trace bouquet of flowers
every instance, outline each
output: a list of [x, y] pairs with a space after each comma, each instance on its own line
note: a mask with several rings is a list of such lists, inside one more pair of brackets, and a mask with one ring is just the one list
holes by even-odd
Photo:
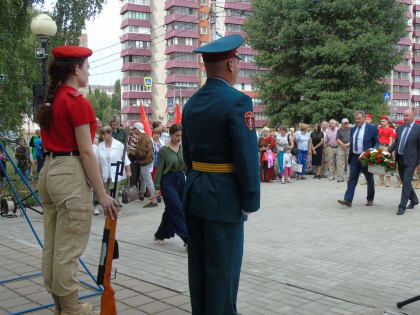
[[[360, 155], [358, 159], [364, 167], [369, 167], [369, 172], [377, 166], [383, 168], [385, 174], [385, 171], [392, 171], [396, 169], [396, 163], [391, 158], [391, 154], [380, 147], [379, 149], [369, 149], [364, 152]], [[382, 172], [378, 175], [383, 175]], [[377, 174], [377, 172], [371, 172], [373, 173]]]

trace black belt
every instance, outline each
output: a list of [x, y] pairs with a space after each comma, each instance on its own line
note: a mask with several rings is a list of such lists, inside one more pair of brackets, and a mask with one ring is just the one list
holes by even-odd
[[334, 148], [338, 148], [338, 146], [330, 146], [328, 147]]
[[80, 152], [77, 150], [73, 151], [65, 152], [46, 152], [45, 155], [53, 158], [63, 156], [80, 156]]

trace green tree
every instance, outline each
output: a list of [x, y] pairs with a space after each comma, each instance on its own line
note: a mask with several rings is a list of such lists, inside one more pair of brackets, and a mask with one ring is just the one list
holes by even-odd
[[121, 89], [120, 80], [118, 80], [115, 82], [114, 89], [114, 93], [112, 96], [111, 104], [113, 109], [120, 111], [121, 109]]
[[388, 89], [381, 82], [401, 60], [403, 53], [395, 47], [400, 38], [407, 36], [405, 13], [406, 7], [393, 0], [337, 0], [333, 1], [321, 0], [252, 0], [253, 16], [247, 20], [244, 26], [250, 45], [261, 53], [256, 58], [257, 65], [272, 70], [263, 72], [254, 80], [262, 100], [267, 106], [266, 112], [273, 124], [278, 123], [316, 122], [326, 118], [352, 117], [354, 110], [361, 109], [377, 115], [385, 111], [383, 92]]
[[112, 103], [113, 99], [104, 92], [102, 92], [98, 89], [96, 89], [92, 92], [90, 87], [89, 89], [89, 93], [87, 97], [91, 104], [93, 108], [96, 115], [103, 123], [108, 124], [110, 120], [113, 115], [120, 115], [120, 108], [116, 109]]
[[[41, 66], [40, 61], [34, 57], [34, 49], [41, 46], [39, 42], [31, 33], [29, 26], [32, 17], [39, 14], [32, 8], [36, 5], [42, 5], [45, 0], [28, 0], [24, 1], [2, 0], [0, 7], [0, 111], [0, 130], [17, 130], [21, 127], [24, 116], [31, 116], [32, 92], [32, 85], [41, 81]], [[85, 26], [85, 21], [93, 17], [100, 11], [105, 0], [56, 0], [52, 13], [52, 18], [57, 22], [57, 35], [51, 39], [50, 47], [65, 44], [78, 44], [81, 32]]]

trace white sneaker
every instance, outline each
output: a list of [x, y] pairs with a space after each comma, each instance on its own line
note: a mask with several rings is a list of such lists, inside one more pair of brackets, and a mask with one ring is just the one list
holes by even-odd
[[99, 215], [100, 213], [99, 208], [98, 210], [98, 206], [95, 206], [94, 209], [94, 215]]

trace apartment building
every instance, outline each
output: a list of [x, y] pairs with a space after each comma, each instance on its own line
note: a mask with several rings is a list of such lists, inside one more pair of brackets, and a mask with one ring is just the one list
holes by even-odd
[[[122, 116], [124, 125], [131, 126], [140, 118], [140, 103], [144, 106], [146, 112], [151, 120], [160, 120], [170, 126], [174, 118], [174, 109], [177, 104], [182, 108], [190, 97], [205, 83], [206, 77], [204, 66], [201, 56], [193, 53], [194, 49], [208, 43], [211, 38], [211, 25], [214, 39], [231, 34], [239, 34], [245, 36], [241, 28], [251, 11], [250, 0], [218, 0], [212, 5], [211, 0], [121, 0], [122, 6], [120, 13], [122, 18], [121, 28], [122, 32], [121, 41], [122, 46], [121, 57], [123, 61], [123, 67], [121, 71], [122, 106]], [[239, 76], [235, 88], [247, 94], [253, 99], [257, 126], [260, 126], [267, 120], [263, 113], [264, 107], [253, 89], [251, 76], [258, 71], [254, 61], [256, 51], [244, 45], [238, 51], [241, 56]], [[152, 87], [146, 87], [144, 83], [144, 77], [151, 77], [153, 81]], [[211, 7], [214, 13], [210, 15]]]

